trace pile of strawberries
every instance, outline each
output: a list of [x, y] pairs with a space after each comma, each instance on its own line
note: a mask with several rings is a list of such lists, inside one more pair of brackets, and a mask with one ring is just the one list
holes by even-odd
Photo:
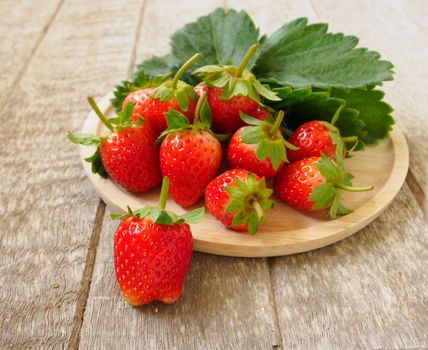
[[302, 210], [322, 212], [333, 218], [349, 212], [340, 202], [340, 190], [361, 191], [372, 189], [351, 187], [352, 174], [345, 173], [343, 159], [346, 154], [346, 142], [356, 142], [354, 138], [342, 138], [334, 124], [340, 114], [340, 107], [331, 122], [314, 121], [303, 124], [286, 140], [284, 136], [287, 132], [284, 121], [284, 111], [276, 111], [263, 105], [264, 100], [280, 100], [245, 67], [259, 45], [255, 44], [250, 48], [239, 66], [215, 65], [204, 66], [192, 72], [203, 81], [195, 88], [179, 79], [201, 55], [197, 54], [190, 58], [171, 79], [167, 76], [156, 80], [156, 84], [133, 91], [125, 99], [117, 118], [106, 119], [91, 97], [89, 102], [100, 119], [111, 132], [105, 136], [69, 133], [68, 138], [75, 143], [97, 146], [96, 153], [86, 160], [91, 162], [93, 171], [105, 177], [109, 177], [128, 191], [142, 193], [163, 184], [159, 206], [135, 210], [129, 209], [128, 213], [114, 217], [122, 220], [115, 234], [114, 251], [116, 275], [123, 296], [132, 305], [144, 304], [154, 300], [172, 304], [179, 298], [192, 253], [192, 236], [189, 225], [202, 219], [204, 212], [203, 207], [179, 216], [164, 209], [168, 193], [176, 203], [185, 208], [192, 206], [204, 196], [206, 209], [227, 228], [254, 234], [273, 206], [272, 193], [291, 206]]

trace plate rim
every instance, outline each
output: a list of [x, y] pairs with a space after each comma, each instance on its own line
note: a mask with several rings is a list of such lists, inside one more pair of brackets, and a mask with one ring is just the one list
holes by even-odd
[[[248, 241], [240, 244], [225, 242], [217, 239], [211, 240], [202, 239], [194, 234], [193, 244], [194, 250], [219, 255], [239, 257], [265, 257], [289, 255], [318, 249], [349, 237], [366, 226], [374, 220], [388, 207], [400, 190], [405, 180], [409, 165], [409, 152], [407, 142], [399, 127], [395, 124], [389, 135], [393, 149], [394, 159], [391, 173], [381, 189], [363, 205], [347, 215], [331, 221], [322, 221], [317, 227], [324, 227], [324, 231], [330, 232], [310, 240], [289, 242], [285, 242], [280, 240], [276, 243], [261, 247]], [[92, 173], [90, 164], [83, 160], [93, 152], [93, 147], [84, 146], [80, 145], [80, 156], [85, 172], [95, 190], [102, 199], [111, 209], [123, 211], [127, 210], [113, 202], [104, 192], [103, 188], [112, 186], [123, 193], [110, 179], [103, 179]], [[81, 131], [85, 133], [93, 133], [97, 131], [100, 123], [95, 113], [91, 110], [85, 120]], [[108, 93], [97, 103], [103, 113], [112, 107], [110, 101], [114, 93]], [[137, 201], [131, 193], [124, 193], [131, 198], [130, 204], [132, 208], [132, 201]], [[231, 231], [232, 234], [241, 235], [243, 234]], [[264, 251], [269, 248], [268, 254]], [[263, 234], [261, 231], [258, 235]]]

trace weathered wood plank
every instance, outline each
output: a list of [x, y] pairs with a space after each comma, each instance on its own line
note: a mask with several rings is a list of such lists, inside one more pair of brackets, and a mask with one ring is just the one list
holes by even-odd
[[0, 41], [1, 45], [0, 54], [0, 108], [4, 106], [5, 102], [13, 87], [20, 78], [48, 28], [52, 20], [62, 4], [62, 0], [21, 1], [19, 2], [12, 0], [0, 1], [0, 14], [2, 14], [2, 18], [0, 22]]
[[428, 229], [421, 212], [406, 184], [400, 194], [389, 209], [377, 220], [359, 233], [339, 243], [313, 252], [271, 260], [273, 283], [285, 349], [387, 349], [428, 347], [428, 317], [427, 308], [428, 292], [426, 286], [428, 279]]
[[[99, 201], [83, 174], [78, 155], [78, 148], [66, 141], [66, 131], [79, 129], [88, 109], [85, 98], [89, 93], [100, 97], [127, 73], [139, 11], [142, 3], [138, 0], [128, 1], [126, 7], [114, 0], [91, 2], [82, 0], [66, 1], [58, 14], [1, 115], [2, 125], [0, 135], [3, 140], [8, 140], [8, 147], [1, 147], [0, 154], [2, 160], [0, 198], [1, 247], [0, 266], [0, 348], [65, 348], [71, 334], [87, 251], [97, 206]], [[24, 24], [32, 21], [28, 18], [22, 18]]]
[[[176, 305], [170, 306], [157, 303], [138, 308], [127, 306], [120, 296], [114, 275], [112, 252], [112, 238], [117, 225], [106, 216], [98, 250], [90, 293], [81, 336], [81, 349], [101, 348], [118, 349], [123, 347], [133, 349], [145, 348], [150, 349], [215, 349], [270, 348], [278, 343], [278, 330], [275, 326], [269, 273], [265, 261], [254, 259], [237, 259], [212, 256], [195, 253], [182, 298]], [[183, 1], [176, 4], [174, 12], [164, 11], [170, 6], [167, 1], [151, 1], [146, 4], [140, 38], [140, 45], [137, 50], [137, 61], [153, 54], [159, 55], [167, 52], [168, 37], [175, 29], [223, 4], [219, 2], [199, 3], [196, 7], [193, 1]], [[181, 13], [187, 16], [176, 15]]]
[[[269, 260], [284, 348], [340, 349], [395, 348], [427, 347], [428, 343], [428, 319], [425, 312], [427, 296], [425, 285], [428, 276], [424, 267], [428, 264], [427, 246], [427, 227], [422, 214], [406, 185], [391, 208], [376, 221], [361, 232], [340, 243], [311, 253]], [[408, 19], [398, 18], [397, 2], [377, 2], [361, 1], [349, 3], [313, 0], [314, 7], [313, 11], [305, 9], [300, 15], [308, 16], [310, 20], [329, 22], [331, 31], [341, 31], [359, 36], [363, 45], [379, 51], [396, 64], [397, 82], [386, 83], [387, 99], [396, 107], [396, 116], [405, 127], [408, 135], [426, 122], [421, 120], [422, 106], [413, 106], [411, 119], [407, 110], [413, 102], [413, 92], [422, 102], [425, 92], [416, 92], [418, 86], [424, 85], [425, 73], [418, 67], [420, 77], [412, 88], [409, 75], [411, 68], [421, 56], [421, 51], [407, 42], [404, 49], [399, 45], [410, 40], [413, 25], [408, 23]], [[425, 164], [414, 164], [424, 157], [425, 150], [416, 150], [411, 165], [421, 182], [426, 176]], [[423, 147], [422, 130], [417, 132], [419, 136], [411, 140], [411, 146]], [[420, 53], [412, 57], [413, 65], [406, 58], [414, 52]], [[275, 23], [276, 14], [270, 20]], [[283, 13], [287, 16], [286, 5]]]
[[428, 86], [428, 67], [425, 63], [428, 59], [428, 25], [426, 3], [422, 1], [379, 1], [361, 0], [356, 2], [342, 3], [335, 1], [327, 1], [311, 0], [319, 16], [319, 20], [331, 23], [330, 28], [334, 31], [340, 31], [356, 35], [360, 38], [361, 45], [380, 52], [384, 58], [392, 61], [395, 66], [395, 81], [386, 83], [383, 88], [386, 92], [386, 99], [395, 109], [394, 115], [403, 128], [408, 140], [411, 151], [410, 169], [421, 186], [426, 196], [428, 192], [428, 143], [428, 120], [426, 116], [426, 102], [428, 98], [428, 90], [424, 87]]
[[142, 349], [250, 349], [270, 349], [275, 334], [272, 322], [268, 286], [266, 282], [268, 272], [261, 259], [238, 259], [195, 253], [186, 281], [182, 298], [174, 305], [166, 305], [156, 302], [136, 309], [127, 305], [121, 297], [114, 275], [113, 258], [113, 236], [118, 223], [111, 220], [106, 212], [97, 257], [82, 331], [80, 349]]

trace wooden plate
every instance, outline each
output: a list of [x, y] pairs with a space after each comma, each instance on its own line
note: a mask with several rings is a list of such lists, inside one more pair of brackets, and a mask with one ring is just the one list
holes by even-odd
[[[404, 136], [396, 125], [388, 138], [375, 147], [367, 147], [365, 151], [356, 153], [354, 157], [346, 160], [346, 169], [355, 175], [354, 186], [372, 184], [376, 187], [372, 192], [358, 193], [344, 193], [343, 197], [345, 205], [354, 210], [351, 214], [331, 221], [321, 219], [295, 210], [276, 199], [275, 209], [269, 212], [266, 223], [261, 225], [256, 235], [238, 233], [226, 229], [208, 213], [200, 224], [192, 225], [194, 250], [221, 255], [247, 257], [262, 257], [294, 254], [319, 248], [344, 239], [361, 229], [379, 216], [391, 202], [400, 189], [405, 179], [409, 162], [408, 147]], [[131, 194], [108, 179], [104, 179], [92, 173], [90, 164], [82, 160], [94, 153], [94, 147], [81, 146], [82, 161], [86, 174], [105, 203], [115, 212], [123, 212], [128, 205], [134, 209], [149, 205], [156, 205], [158, 201], [159, 189], [139, 195]], [[87, 133], [104, 134], [105, 130], [95, 114], [91, 110], [84, 124], [82, 132]], [[99, 104], [100, 109], [108, 116], [114, 113], [110, 100], [112, 93], [102, 99]], [[185, 211], [171, 200], [167, 203], [167, 208], [179, 214]]]

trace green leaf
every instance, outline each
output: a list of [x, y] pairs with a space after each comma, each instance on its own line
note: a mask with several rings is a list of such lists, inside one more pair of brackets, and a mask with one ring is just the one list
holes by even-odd
[[[245, 11], [238, 12], [232, 9], [226, 11], [222, 8], [218, 8], [206, 16], [200, 17], [196, 21], [187, 24], [172, 35], [170, 40], [171, 48], [171, 52], [177, 65], [183, 64], [188, 58], [188, 57], [196, 52], [200, 52], [203, 57], [193, 66], [196, 68], [206, 65], [221, 64], [238, 65], [250, 46], [258, 41], [259, 33], [252, 20]], [[250, 66], [254, 61], [254, 57], [250, 62]]]
[[72, 143], [84, 145], [88, 146], [95, 145], [99, 145], [102, 139], [102, 137], [93, 135], [94, 134], [80, 133], [74, 134], [69, 131], [67, 135], [67, 137]]
[[210, 128], [212, 120], [212, 116], [210, 107], [207, 98], [203, 103], [201, 107], [200, 114], [201, 123], [204, 128]]
[[92, 164], [92, 165], [91, 169], [93, 173], [98, 174], [103, 178], [107, 178], [109, 176], [108, 175], [103, 165], [100, 152], [99, 153], [99, 148], [98, 146], [95, 152], [92, 156], [83, 159], [87, 162]]
[[201, 207], [188, 212], [185, 214], [178, 216], [183, 219], [184, 219], [186, 223], [193, 224], [195, 224], [199, 222], [203, 219], [205, 212], [205, 208], [203, 207]]
[[186, 116], [185, 116], [181, 113], [171, 108], [170, 108], [168, 112], [165, 113], [165, 117], [167, 122], [168, 128], [167, 130], [175, 130], [179, 129], [188, 128], [190, 127], [190, 124]]
[[[364, 135], [361, 140], [367, 145], [376, 144], [379, 139], [386, 138], [394, 123], [394, 118], [390, 115], [393, 110], [391, 106], [382, 101], [384, 94], [382, 91], [376, 90], [369, 90], [355, 89], [351, 90], [335, 89], [331, 89], [331, 96], [345, 100], [347, 108], [351, 108], [359, 112], [358, 116], [360, 120], [364, 122], [365, 126], [363, 127]], [[340, 122], [341, 117], [339, 117]]]
[[283, 26], [265, 40], [253, 71], [259, 79], [274, 79], [284, 85], [290, 85], [296, 88], [314, 86], [322, 88], [360, 88], [372, 84], [380, 84], [386, 80], [392, 80], [392, 66], [390, 62], [380, 60], [380, 56], [377, 52], [369, 51], [363, 48], [356, 48], [359, 40], [353, 36], [345, 36], [341, 33], [337, 34], [327, 33], [328, 25], [319, 23], [308, 25], [306, 18], [299, 18]]
[[[264, 178], [257, 180], [250, 174], [244, 179], [235, 178], [232, 184], [224, 188], [229, 197], [229, 201], [225, 209], [225, 211], [233, 214], [232, 226], [238, 226], [244, 224], [248, 224], [248, 232], [254, 234], [257, 230], [259, 223], [265, 220], [267, 210], [273, 209], [274, 203], [269, 197], [272, 195], [273, 191], [267, 187]], [[256, 206], [259, 206], [259, 212], [257, 211]]]
[[132, 124], [131, 118], [133, 111], [134, 107], [134, 103], [129, 101], [121, 111], [117, 112], [118, 117], [109, 119], [109, 120], [112, 124], [116, 126], [123, 127], [128, 126]]
[[[134, 72], [130, 81], [122, 81], [122, 83], [115, 88], [114, 92], [114, 97], [111, 102], [117, 112], [121, 111], [123, 102], [126, 97], [133, 91], [150, 87], [154, 87], [160, 85], [164, 81], [166, 77], [159, 75], [161, 72], [150, 74], [146, 73], [148, 72], [147, 66], [138, 65], [136, 71]], [[168, 72], [168, 70], [166, 70], [161, 73], [164, 74]]]
[[317, 168], [326, 181], [330, 181], [332, 182], [336, 181], [339, 177], [340, 175], [336, 164], [334, 164], [332, 160], [328, 158], [325, 154], [321, 154], [321, 160], [315, 164]]
[[325, 208], [330, 206], [336, 195], [337, 191], [334, 186], [330, 183], [325, 183], [320, 185], [313, 189], [309, 197], [309, 200], [315, 203], [312, 210], [316, 210]]
[[240, 112], [240, 117], [243, 121], [249, 125], [253, 125], [258, 126], [263, 124], [263, 121], [259, 119], [253, 117], [243, 112]]
[[199, 222], [203, 218], [205, 209], [203, 207], [191, 211], [179, 216], [171, 212], [161, 208], [157, 207], [148, 206], [137, 210], [131, 210], [128, 206], [128, 212], [124, 214], [111, 214], [111, 218], [117, 220], [122, 220], [129, 216], [134, 216], [141, 219], [145, 217], [149, 217], [154, 223], [165, 225], [169, 225], [180, 224], [186, 222], [192, 224]]

